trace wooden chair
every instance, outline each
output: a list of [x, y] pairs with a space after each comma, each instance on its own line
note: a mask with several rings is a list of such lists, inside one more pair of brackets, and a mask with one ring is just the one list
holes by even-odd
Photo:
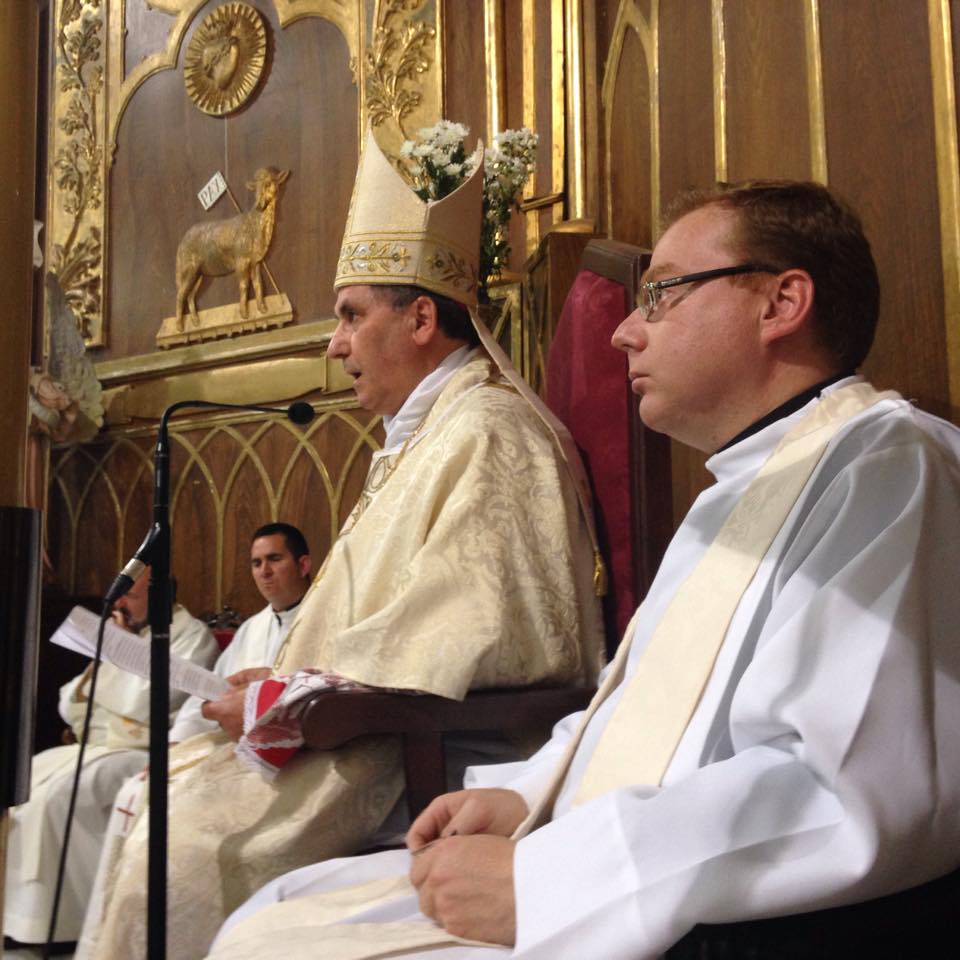
[[[594, 487], [595, 506], [609, 574], [610, 592], [605, 601], [608, 653], [614, 651], [626, 622], [652, 579], [671, 532], [669, 441], [642, 428], [627, 381], [625, 357], [610, 346], [612, 331], [633, 308], [638, 284], [648, 253], [626, 244], [600, 240], [587, 245], [560, 319], [548, 359], [547, 402], [569, 427], [583, 454]], [[430, 696], [365, 693], [321, 695], [305, 710], [303, 728], [308, 747], [329, 750], [363, 734], [392, 733], [401, 736], [409, 811], [414, 818], [433, 797], [447, 790], [443, 743], [445, 735], [514, 732], [544, 728], [588, 704], [593, 690], [529, 688], [472, 692], [461, 702]]]

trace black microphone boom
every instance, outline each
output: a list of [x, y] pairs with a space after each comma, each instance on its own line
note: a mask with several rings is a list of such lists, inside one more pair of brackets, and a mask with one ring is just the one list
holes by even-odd
[[[104, 597], [104, 602], [111, 604], [127, 593], [151, 562], [151, 555], [158, 537], [158, 528], [154, 525], [147, 534], [140, 546], [112, 583]], [[285, 415], [290, 421], [299, 426], [303, 426], [311, 422], [316, 414], [312, 405], [305, 401], [296, 401], [286, 408], [281, 408], [225, 403], [217, 403], [199, 400], [188, 400], [173, 404], [164, 411], [163, 418], [164, 422], [174, 411], [187, 407], [194, 407], [218, 409], [225, 408]]]

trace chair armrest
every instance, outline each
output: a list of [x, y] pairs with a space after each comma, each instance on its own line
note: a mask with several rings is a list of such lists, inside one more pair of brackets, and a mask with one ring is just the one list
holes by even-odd
[[413, 818], [436, 796], [446, 791], [446, 778], [442, 736], [447, 733], [507, 732], [541, 728], [585, 707], [593, 694], [593, 689], [561, 688], [520, 688], [471, 692], [461, 701], [430, 695], [399, 694], [360, 690], [321, 693], [307, 705], [303, 715], [302, 728], [306, 746], [316, 749], [334, 749], [359, 736], [371, 734], [401, 735], [410, 814]]

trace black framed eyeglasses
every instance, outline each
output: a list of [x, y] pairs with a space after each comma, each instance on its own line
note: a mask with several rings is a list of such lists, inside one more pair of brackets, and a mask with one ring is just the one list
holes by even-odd
[[663, 290], [685, 284], [689, 284], [727, 276], [755, 273], [777, 273], [782, 272], [774, 268], [758, 264], [747, 263], [698, 272], [667, 279], [641, 283], [638, 298], [638, 308], [643, 319], [648, 322], [655, 322], [651, 319], [661, 302]]

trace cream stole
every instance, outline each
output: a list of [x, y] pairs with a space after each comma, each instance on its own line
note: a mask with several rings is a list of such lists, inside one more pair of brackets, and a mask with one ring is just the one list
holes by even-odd
[[[766, 553], [809, 480], [831, 439], [848, 421], [882, 399], [901, 399], [896, 392], [879, 393], [869, 384], [860, 382], [831, 391], [786, 435], [757, 474], [692, 573], [680, 587], [655, 630], [590, 761], [574, 802], [583, 803], [607, 791], [635, 783], [659, 784], [701, 696], [734, 613]], [[293, 942], [283, 950], [287, 960], [310, 956], [322, 944], [325, 960], [364, 960], [397, 955], [396, 951], [469, 942], [427, 922], [327, 925], [416, 892], [404, 877], [377, 880], [312, 898], [297, 909], [295, 900], [266, 909], [251, 917], [224, 938], [214, 957], [251, 958], [278, 933], [278, 921], [288, 928], [297, 926], [292, 911], [302, 917], [325, 908], [320, 925], [307, 934], [302, 926], [303, 954]], [[517, 840], [547, 821], [586, 727], [598, 708], [622, 680], [637, 617], [635, 613], [606, 679], [589, 705], [543, 797], [512, 836]]]
[[[826, 393], [813, 410], [788, 432], [758, 472], [696, 567], [674, 596], [653, 633], [592, 755], [573, 802], [578, 805], [616, 788], [632, 784], [660, 784], [704, 690], [733, 615], [767, 551], [792, 510], [832, 438], [848, 421], [882, 399], [901, 399], [895, 391], [879, 393], [869, 384], [861, 381]], [[627, 630], [607, 677], [591, 702], [546, 792], [513, 836], [518, 839], [547, 820], [584, 732], [594, 713], [621, 681], [633, 636], [635, 616]]]

